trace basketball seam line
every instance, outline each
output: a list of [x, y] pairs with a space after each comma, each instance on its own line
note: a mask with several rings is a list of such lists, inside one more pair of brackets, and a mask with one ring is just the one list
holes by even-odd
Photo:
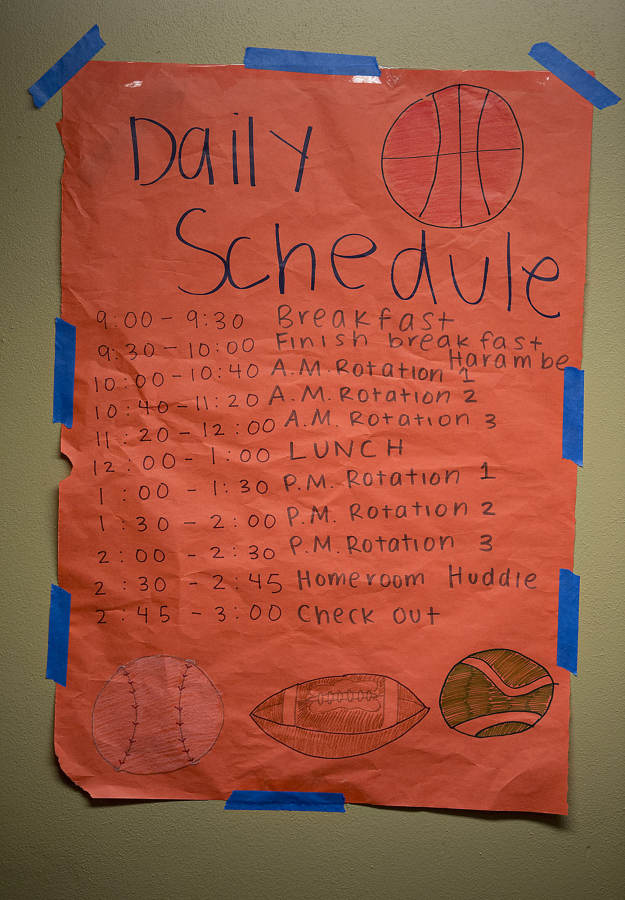
[[490, 90], [488, 90], [484, 99], [481, 110], [476, 131], [476, 161], [480, 186], [484, 203], [488, 214], [490, 217], [490, 209], [485, 196], [481, 172], [480, 161], [480, 151], [479, 146], [480, 130], [483, 113], [490, 94]]
[[459, 205], [460, 227], [463, 228], [462, 205], [462, 185], [463, 177], [462, 154], [462, 122], [460, 86], [458, 84], [458, 129], [459, 151], [458, 155], [459, 159]]
[[394, 156], [383, 156], [383, 160], [396, 160], [421, 159], [459, 155], [460, 153], [465, 154], [496, 152], [509, 152], [518, 150], [522, 150], [522, 147], [515, 147], [511, 148], [495, 148], [475, 150], [466, 150], [437, 154], [430, 154], [398, 157]]
[[419, 215], [419, 219], [422, 217], [427, 207], [436, 181], [438, 169], [438, 165], [442, 140], [442, 136], [439, 111], [435, 96], [433, 94], [432, 97], [437, 118], [437, 124], [439, 136], [438, 148], [437, 150], [434, 173], [431, 186], [425, 203]]

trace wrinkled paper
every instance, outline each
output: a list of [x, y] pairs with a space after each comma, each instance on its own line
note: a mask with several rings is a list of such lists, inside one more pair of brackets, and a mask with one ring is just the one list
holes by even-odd
[[252, 71], [239, 67], [90, 62], [65, 88], [61, 133], [66, 153], [63, 181], [63, 318], [77, 327], [74, 426], [62, 429], [62, 449], [73, 465], [60, 490], [59, 584], [72, 595], [67, 687], [57, 687], [55, 743], [63, 771], [94, 797], [224, 799], [234, 790], [343, 792], [348, 803], [566, 813], [569, 676], [556, 663], [559, 570], [573, 567], [576, 466], [561, 456], [563, 369], [580, 365], [592, 106], [545, 72], [382, 71], [381, 79]]

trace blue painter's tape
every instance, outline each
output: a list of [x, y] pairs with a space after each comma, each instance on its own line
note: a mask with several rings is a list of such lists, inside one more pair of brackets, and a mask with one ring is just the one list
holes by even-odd
[[564, 367], [563, 415], [562, 448], [562, 458], [573, 460], [578, 466], [583, 466], [584, 397], [584, 371], [574, 367]]
[[81, 38], [39, 79], [28, 89], [32, 96], [35, 104], [38, 108], [42, 106], [56, 93], [90, 60], [105, 46], [105, 42], [101, 39], [98, 26], [95, 25]]
[[558, 665], [576, 675], [577, 671], [579, 620], [579, 607], [580, 577], [567, 569], [560, 569], [557, 650], [557, 661]]
[[599, 109], [603, 109], [619, 102], [620, 97], [613, 92], [549, 43], [542, 42], [533, 45], [528, 55], [538, 62]]
[[285, 810], [304, 811], [345, 812], [345, 799], [343, 794], [338, 793], [251, 791], [233, 791], [224, 808], [226, 810]]
[[53, 402], [53, 422], [59, 422], [70, 428], [73, 426], [73, 409], [76, 342], [76, 327], [69, 323], [57, 317], [55, 333], [54, 397]]
[[246, 68], [304, 73], [345, 75], [380, 76], [380, 70], [375, 57], [344, 54], [321, 53], [305, 51], [296, 51], [251, 47], [245, 49], [244, 64]]
[[46, 678], [53, 680], [62, 686], [66, 686], [68, 656], [68, 650], [70, 623], [71, 595], [57, 585], [51, 585], [48, 644]]

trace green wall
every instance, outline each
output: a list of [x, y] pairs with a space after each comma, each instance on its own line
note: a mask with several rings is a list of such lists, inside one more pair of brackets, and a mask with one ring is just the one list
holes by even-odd
[[377, 897], [478, 900], [617, 898], [623, 897], [623, 749], [624, 645], [622, 539], [623, 535], [623, 292], [625, 211], [625, 103], [594, 114], [584, 354], [587, 381], [585, 466], [578, 478], [576, 572], [581, 575], [580, 674], [572, 684], [570, 816], [566, 817], [350, 807], [345, 815], [277, 812], [223, 812], [222, 802], [92, 802], [59, 772], [52, 749], [54, 685], [44, 679], [50, 582], [56, 581], [57, 484], [69, 471], [59, 452], [59, 426], [52, 424], [54, 317], [60, 313], [60, 179], [64, 152], [54, 124], [61, 116], [60, 94], [36, 111], [26, 88], [96, 22], [107, 44], [99, 59], [191, 63], [241, 63], [246, 45], [377, 55], [380, 65], [411, 68], [538, 69], [526, 54], [533, 42], [548, 40], [625, 97], [625, 4], [620, 0], [396, 0], [179, 0], [25, 0], [4, 5], [0, 49], [5, 114], [0, 128], [3, 256], [1, 301], [3, 501], [1, 643], [2, 725], [2, 894], [9, 900], [203, 898], [278, 900], [372, 900]]

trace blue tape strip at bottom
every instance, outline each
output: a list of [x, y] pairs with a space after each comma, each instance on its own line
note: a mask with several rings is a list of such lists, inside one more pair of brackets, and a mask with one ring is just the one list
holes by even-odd
[[61, 423], [70, 428], [73, 426], [73, 411], [76, 339], [76, 327], [69, 323], [57, 317], [55, 333], [54, 397], [53, 404], [53, 422]]
[[560, 569], [559, 588], [557, 653], [557, 661], [558, 665], [576, 675], [577, 671], [579, 620], [579, 607], [580, 577], [567, 569]]
[[343, 794], [339, 793], [252, 791], [233, 791], [224, 808], [226, 810], [285, 810], [304, 811], [345, 812], [345, 799]]
[[570, 459], [578, 465], [583, 467], [583, 440], [584, 418], [584, 371], [574, 367], [565, 367], [564, 372], [563, 405], [562, 454], [563, 459]]
[[67, 674], [71, 600], [71, 594], [56, 585], [52, 585], [51, 588], [46, 678], [53, 680], [62, 686], [66, 685]]
[[599, 109], [603, 109], [619, 102], [621, 98], [548, 42], [541, 42], [533, 45], [528, 55], [551, 72]]
[[89, 61], [104, 47], [105, 43], [100, 36], [98, 25], [95, 25], [81, 38], [43, 75], [28, 89], [36, 106], [40, 108], [72, 78]]
[[380, 76], [380, 69], [377, 63], [376, 57], [344, 54], [319, 53], [307, 51], [296, 51], [253, 47], [249, 47], [245, 49], [244, 64], [245, 68], [317, 74], [356, 75], [365, 76]]

